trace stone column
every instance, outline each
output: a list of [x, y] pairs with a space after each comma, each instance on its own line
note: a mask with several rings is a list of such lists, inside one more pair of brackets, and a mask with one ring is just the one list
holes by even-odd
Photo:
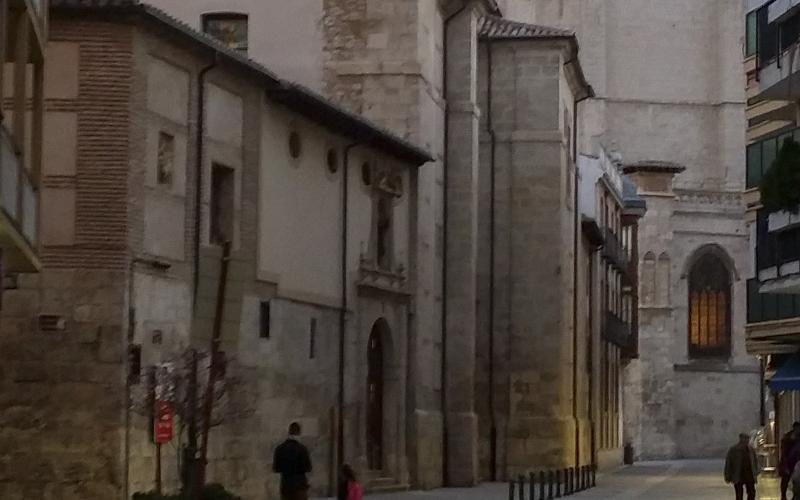
[[446, 358], [446, 390], [447, 480], [449, 486], [471, 486], [478, 480], [478, 463], [477, 444], [478, 424], [474, 405], [476, 307], [478, 132], [477, 81], [477, 13], [468, 8], [450, 21], [446, 34], [447, 39], [446, 74], [448, 115], [446, 182], [447, 196], [447, 251], [444, 262], [447, 267], [445, 333], [447, 337]]
[[640, 269], [639, 328], [639, 356], [624, 372], [625, 399], [642, 395], [633, 401], [640, 413], [626, 417], [626, 424], [634, 424], [624, 430], [626, 439], [634, 443], [635, 459], [650, 460], [669, 459], [678, 455], [678, 444], [676, 440], [676, 405], [679, 395], [675, 373], [674, 346], [686, 340], [686, 323], [676, 329], [674, 304], [671, 295], [673, 280], [669, 269], [662, 273], [661, 262], [667, 257], [673, 255], [674, 245], [673, 222], [675, 214], [675, 194], [672, 187], [674, 177], [684, 169], [680, 166], [655, 162], [642, 161], [626, 168], [638, 189], [639, 195], [647, 201], [647, 212], [640, 223], [637, 243], [642, 262]]

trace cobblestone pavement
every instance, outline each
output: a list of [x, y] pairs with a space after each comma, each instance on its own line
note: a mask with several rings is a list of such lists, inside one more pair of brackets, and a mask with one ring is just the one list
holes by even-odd
[[[621, 500], [626, 499], [669, 500], [725, 500], [734, 498], [733, 488], [722, 481], [723, 464], [718, 461], [673, 461], [671, 462], [649, 462], [623, 468], [615, 472], [598, 476], [598, 487], [572, 496], [575, 500]], [[368, 499], [377, 500], [508, 500], [508, 489], [505, 484], [482, 484], [472, 489], [444, 489], [422, 492], [410, 492], [367, 496]], [[778, 500], [776, 481], [770, 478], [762, 478], [759, 484], [758, 493], [758, 500]]]

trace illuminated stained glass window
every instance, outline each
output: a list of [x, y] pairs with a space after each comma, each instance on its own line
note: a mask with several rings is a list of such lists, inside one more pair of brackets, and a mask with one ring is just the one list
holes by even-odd
[[248, 49], [248, 17], [246, 14], [234, 13], [213, 13], [203, 15], [202, 19], [204, 32], [216, 39], [228, 48], [246, 53]]
[[695, 263], [691, 270], [689, 278], [689, 353], [691, 357], [727, 357], [730, 353], [731, 311], [730, 307], [731, 287], [730, 274], [721, 260], [713, 254], [705, 254]]

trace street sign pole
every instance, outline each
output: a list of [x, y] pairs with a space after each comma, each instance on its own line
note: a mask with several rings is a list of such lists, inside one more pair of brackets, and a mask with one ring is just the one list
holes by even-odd
[[162, 474], [161, 455], [162, 457], [161, 450], [162, 446], [161, 443], [156, 443], [156, 475], [155, 479], [156, 493], [161, 496], [162, 490]]

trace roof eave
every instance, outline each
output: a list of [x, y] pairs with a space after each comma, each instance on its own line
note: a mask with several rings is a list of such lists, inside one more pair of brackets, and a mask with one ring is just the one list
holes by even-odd
[[385, 151], [399, 159], [418, 166], [434, 161], [433, 155], [414, 145], [396, 137], [389, 132], [381, 129], [365, 121], [359, 117], [343, 109], [323, 105], [324, 99], [293, 83], [285, 82], [280, 88], [266, 89], [267, 97], [294, 110], [312, 121], [321, 122], [333, 130], [348, 137], [356, 143], [373, 147]]
[[638, 173], [660, 173], [676, 175], [686, 170], [686, 167], [676, 164], [657, 164], [640, 163], [636, 164], [623, 165], [622, 169], [623, 173], [627, 174]]
[[[91, 12], [100, 16], [107, 15], [137, 15], [155, 22], [176, 34], [192, 40], [199, 48], [207, 50], [220, 60], [230, 63], [243, 70], [259, 80], [265, 87], [267, 94], [291, 108], [298, 106], [294, 110], [333, 132], [345, 135], [361, 144], [368, 145], [384, 151], [401, 160], [420, 166], [434, 160], [431, 154], [359, 116], [329, 102], [324, 98], [301, 86], [281, 79], [265, 67], [221, 45], [214, 39], [201, 33], [157, 8], [137, 0], [133, 0], [129, 3], [119, 4], [106, 3], [93, 5], [82, 3], [75, 5], [56, 4], [51, 7], [52, 11], [61, 15], [71, 15]], [[294, 96], [294, 100], [280, 97], [288, 95]]]

